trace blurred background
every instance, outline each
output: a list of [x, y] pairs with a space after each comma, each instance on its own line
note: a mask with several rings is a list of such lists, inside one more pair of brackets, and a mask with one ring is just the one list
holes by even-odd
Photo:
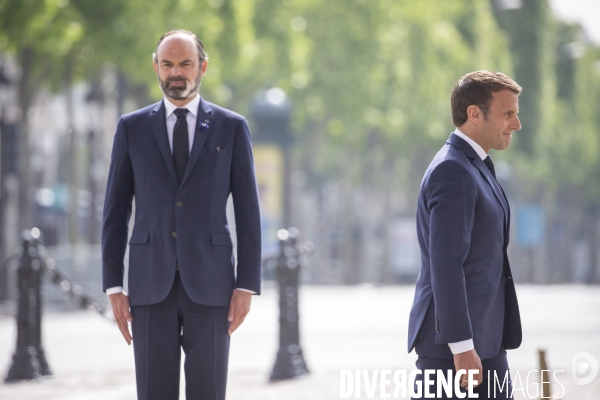
[[[517, 284], [600, 284], [600, 3], [596, 0], [453, 0], [409, 1], [363, 0], [330, 1], [308, 0], [2, 0], [0, 8], [0, 261], [14, 255], [22, 229], [40, 227], [48, 253], [71, 280], [102, 301], [100, 240], [103, 200], [115, 126], [119, 116], [162, 99], [150, 59], [159, 35], [173, 28], [191, 29], [202, 41], [209, 56], [209, 66], [201, 88], [202, 97], [247, 116], [252, 131], [263, 218], [264, 254], [278, 250], [277, 230], [291, 226], [299, 228], [302, 239], [316, 244], [301, 271], [301, 281], [318, 292], [323, 285], [350, 285], [414, 284], [421, 263], [414, 222], [419, 183], [430, 160], [451, 133], [449, 94], [455, 82], [467, 72], [483, 69], [505, 72], [523, 86], [519, 114], [523, 126], [508, 151], [493, 153], [498, 175], [512, 206], [511, 259]], [[8, 311], [16, 295], [15, 268], [2, 262], [0, 298]], [[66, 308], [66, 297], [58, 291], [46, 290], [49, 305]], [[574, 292], [598, 294], [598, 287], [574, 286]], [[264, 271], [267, 290], [274, 275], [272, 267]], [[403, 348], [405, 336], [395, 339]]]

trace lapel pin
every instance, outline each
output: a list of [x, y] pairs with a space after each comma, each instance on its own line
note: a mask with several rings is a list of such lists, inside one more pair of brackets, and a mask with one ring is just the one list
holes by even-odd
[[220, 146], [216, 146], [218, 147], [214, 150], [217, 152], [221, 151], [220, 150]]
[[199, 124], [199, 129], [202, 130], [206, 130], [210, 128], [209, 122], [207, 119]]

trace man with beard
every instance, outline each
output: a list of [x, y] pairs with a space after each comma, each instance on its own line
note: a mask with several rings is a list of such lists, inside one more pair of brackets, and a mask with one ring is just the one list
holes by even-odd
[[[191, 31], [175, 30], [164, 34], [157, 43], [153, 63], [164, 97], [162, 101], [122, 117], [117, 124], [105, 199], [102, 243], [103, 263], [103, 287], [109, 297], [119, 329], [128, 344], [133, 340], [138, 399], [179, 400], [181, 348], [185, 354], [186, 399], [225, 399], [229, 343], [229, 337], [242, 323], [250, 308], [251, 296], [260, 292], [260, 216], [249, 129], [244, 117], [206, 101], [199, 94], [200, 83], [207, 69], [207, 57], [202, 44]], [[225, 204], [231, 193], [235, 210], [238, 264], [236, 269]], [[135, 221], [129, 242], [128, 296], [123, 290], [124, 261], [133, 199], [135, 199]]]

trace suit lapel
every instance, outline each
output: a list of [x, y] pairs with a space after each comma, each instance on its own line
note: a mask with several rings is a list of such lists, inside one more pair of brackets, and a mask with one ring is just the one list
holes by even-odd
[[496, 197], [501, 204], [505, 214], [505, 218], [508, 218], [508, 206], [506, 202], [505, 198], [498, 184], [485, 164], [478, 156], [472, 162], [479, 170], [484, 176], [488, 183], [492, 188]]
[[194, 167], [201, 153], [201, 151], [212, 128], [214, 120], [212, 114], [212, 110], [207, 102], [200, 98], [197, 116], [197, 120], [195, 130], [194, 140], [191, 151], [190, 156], [182, 182], [182, 186], [185, 183]]
[[[508, 199], [501, 185], [498, 184], [503, 195], [507, 206], [508, 214], [506, 222], [506, 233], [510, 232], [511, 213], [510, 206]], [[509, 236], [507, 233], [505, 236], [506, 241], [505, 242], [505, 246], [508, 246]]]
[[488, 168], [471, 146], [471, 145], [457, 135], [452, 134], [449, 139], [448, 143], [460, 149], [470, 158], [472, 163], [481, 173], [491, 187], [497, 199], [500, 203], [503, 209], [505, 218], [505, 224], [506, 228], [509, 217], [509, 210], [507, 201], [502, 190]]
[[166, 113], [164, 103], [164, 101], [159, 102], [151, 112], [150, 119], [151, 126], [156, 140], [168, 170], [176, 183], [178, 182], [168, 138], [166, 123]]

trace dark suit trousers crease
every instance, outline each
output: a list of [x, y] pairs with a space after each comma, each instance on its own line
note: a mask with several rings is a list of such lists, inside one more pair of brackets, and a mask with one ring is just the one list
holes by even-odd
[[[478, 400], [495, 399], [512, 399], [512, 380], [510, 376], [508, 363], [505, 349], [501, 350], [495, 357], [482, 360], [483, 372], [483, 380], [482, 384], [473, 389], [473, 393], [478, 393]], [[447, 379], [447, 370], [452, 369], [452, 379], [456, 376], [453, 360], [438, 359], [419, 356], [416, 362], [417, 369], [423, 370], [442, 370]], [[431, 378], [435, 382], [430, 387], [429, 392], [437, 395], [437, 388], [436, 375], [432, 373]], [[458, 399], [458, 397], [447, 397], [444, 390], [441, 389], [442, 397], [433, 397], [437, 399]], [[417, 376], [415, 382], [420, 381], [423, 386], [423, 374]], [[425, 391], [423, 387], [421, 398], [424, 398]], [[494, 370], [497, 377], [498, 384], [494, 379]], [[504, 383], [505, 376], [509, 377]], [[465, 388], [462, 393], [467, 393]], [[488, 370], [490, 379], [488, 382]], [[488, 394], [488, 385], [489, 386], [489, 397]], [[503, 386], [502, 390], [499, 388]]]
[[190, 299], [181, 282], [179, 271], [177, 271], [173, 285], [167, 297], [158, 304], [131, 307], [133, 320], [132, 325], [138, 400], [179, 400], [181, 348], [185, 355], [184, 367], [187, 400], [225, 400], [229, 345], [228, 326], [228, 307], [218, 307], [206, 306], [195, 303]]

